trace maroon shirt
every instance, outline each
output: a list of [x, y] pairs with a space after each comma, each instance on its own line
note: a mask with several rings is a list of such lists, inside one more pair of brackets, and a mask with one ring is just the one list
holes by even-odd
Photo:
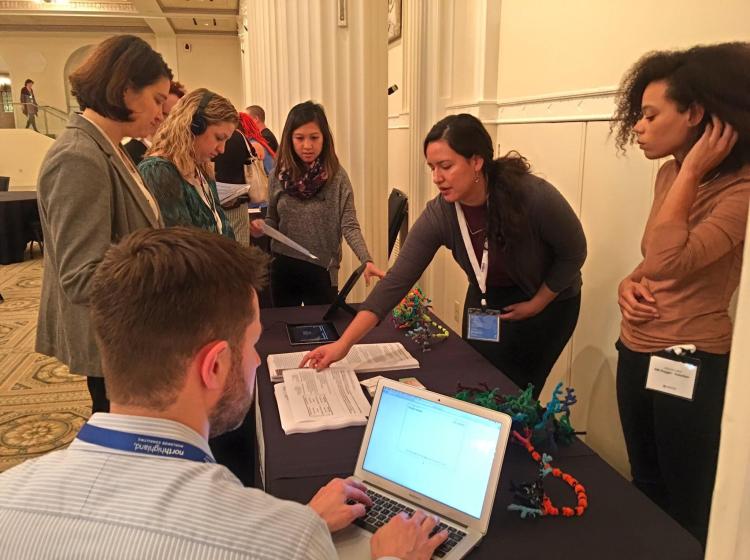
[[[481, 265], [484, 244], [487, 234], [487, 205], [475, 206], [468, 206], [461, 204], [461, 208], [465, 216], [472, 244], [477, 260]], [[487, 287], [509, 287], [515, 284], [508, 275], [504, 260], [504, 252], [493, 243], [489, 246]]]

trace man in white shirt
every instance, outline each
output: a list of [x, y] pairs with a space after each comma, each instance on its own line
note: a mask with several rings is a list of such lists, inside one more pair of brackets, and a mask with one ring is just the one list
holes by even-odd
[[[256, 291], [261, 287], [265, 256], [256, 250], [242, 248], [229, 238], [194, 229], [139, 230], [108, 251], [96, 272], [90, 296], [92, 320], [101, 352], [111, 412], [94, 414], [70, 447], [27, 462], [0, 475], [0, 556], [14, 559], [77, 558], [208, 558], [231, 559], [260, 558], [336, 558], [330, 533], [348, 526], [370, 503], [362, 485], [352, 480], [334, 479], [319, 491], [307, 506], [280, 500], [243, 485], [228, 469], [215, 463], [206, 440], [241, 423], [251, 404], [256, 369], [261, 361], [254, 347], [262, 332]], [[418, 511], [412, 518], [396, 517], [372, 538], [372, 558], [426, 559], [446, 537], [445, 532], [428, 537], [437, 521]]]

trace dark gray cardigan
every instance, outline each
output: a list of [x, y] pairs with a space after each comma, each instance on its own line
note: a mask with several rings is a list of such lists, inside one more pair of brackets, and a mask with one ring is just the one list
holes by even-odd
[[340, 166], [335, 176], [326, 183], [316, 195], [309, 199], [300, 199], [284, 193], [275, 168], [269, 179], [269, 206], [265, 221], [269, 225], [303, 246], [319, 258], [318, 262], [275, 240], [271, 240], [271, 252], [310, 262], [328, 269], [332, 285], [338, 285], [338, 273], [342, 256], [342, 237], [346, 239], [353, 252], [362, 263], [372, 260], [357, 219], [351, 182], [344, 168]]
[[[586, 259], [586, 240], [580, 221], [563, 196], [548, 182], [532, 174], [523, 179], [523, 187], [526, 198], [526, 216], [528, 220], [528, 234], [514, 247], [506, 252], [505, 264], [510, 277], [531, 299], [543, 283], [558, 294], [557, 299], [566, 299], [579, 294], [582, 282], [580, 269]], [[439, 247], [444, 246], [451, 251], [455, 260], [465, 272], [471, 284], [478, 286], [461, 234], [454, 206], [439, 195], [429, 202], [409, 233], [394, 265], [383, 280], [379, 282], [361, 307], [373, 312], [382, 320], [416, 282], [432, 260]]]

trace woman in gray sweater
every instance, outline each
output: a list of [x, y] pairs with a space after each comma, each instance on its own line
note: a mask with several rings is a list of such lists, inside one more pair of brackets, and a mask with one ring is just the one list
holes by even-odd
[[[287, 118], [278, 153], [278, 161], [269, 179], [269, 206], [265, 223], [278, 230], [310, 251], [318, 260], [313, 259], [275, 240], [270, 243], [274, 259], [271, 266], [271, 292], [274, 306], [293, 306], [331, 303], [336, 297], [343, 236], [361, 262], [367, 264], [364, 274], [367, 282], [374, 276], [382, 278], [385, 274], [374, 266], [357, 220], [352, 187], [349, 177], [336, 156], [333, 139], [323, 107], [310, 101], [293, 106]], [[263, 236], [262, 219], [251, 222], [251, 234], [255, 237]]]
[[464, 312], [464, 338], [521, 388], [534, 384], [534, 395], [538, 396], [551, 369], [575, 328], [580, 306], [581, 268], [586, 256], [586, 240], [579, 220], [562, 195], [549, 183], [531, 174], [527, 161], [516, 153], [493, 160], [493, 142], [480, 121], [470, 114], [447, 116], [433, 127], [424, 141], [424, 153], [440, 195], [430, 201], [410, 232], [394, 266], [371, 293], [339, 341], [316, 349], [305, 356], [304, 362], [320, 369], [341, 358], [398, 303], [419, 278], [441, 246], [447, 247], [467, 275], [469, 283]]

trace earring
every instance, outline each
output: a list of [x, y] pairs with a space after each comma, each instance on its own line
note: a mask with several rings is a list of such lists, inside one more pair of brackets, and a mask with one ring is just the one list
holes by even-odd
[[474, 183], [478, 183], [479, 181], [479, 174], [475, 172], [473, 180]]

